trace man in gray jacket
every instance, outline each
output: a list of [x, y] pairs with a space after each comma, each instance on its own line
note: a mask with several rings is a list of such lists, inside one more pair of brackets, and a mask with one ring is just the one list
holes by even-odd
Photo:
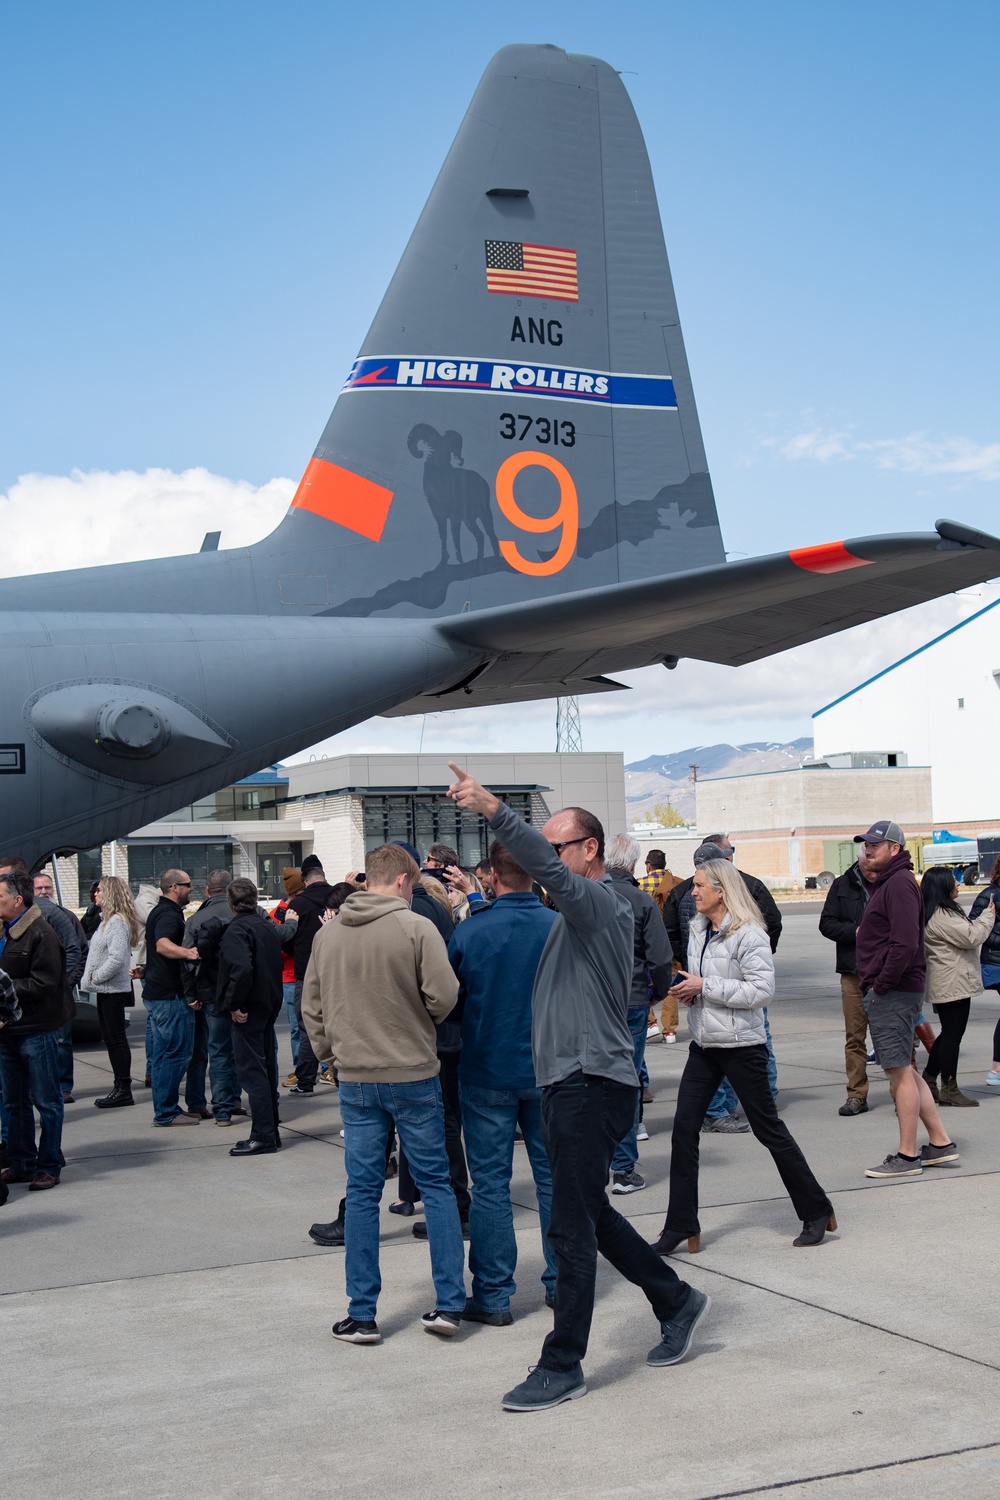
[[[672, 981], [672, 949], [659, 911], [651, 896], [642, 890], [633, 875], [641, 852], [638, 842], [627, 834], [617, 834], [609, 840], [606, 856], [606, 866], [617, 893], [625, 897], [632, 909], [634, 922], [634, 942], [631, 990], [628, 1002], [627, 1022], [633, 1041], [633, 1061], [637, 1075], [641, 1078], [648, 1027], [650, 1005], [663, 998]], [[613, 1194], [625, 1194], [642, 1190], [647, 1184], [637, 1169], [638, 1151], [637, 1137], [641, 1108], [637, 1099], [634, 1121], [616, 1150], [611, 1163]]]
[[710, 1298], [685, 1284], [610, 1204], [606, 1189], [612, 1155], [634, 1119], [638, 1092], [633, 1043], [626, 1020], [633, 973], [634, 925], [631, 905], [605, 871], [603, 826], [591, 813], [579, 808], [563, 809], [537, 832], [457, 765], [449, 764], [457, 779], [448, 794], [462, 809], [481, 814], [517, 862], [545, 887], [560, 912], [541, 955], [533, 989], [532, 1044], [536, 1078], [543, 1091], [542, 1115], [545, 1144], [553, 1175], [549, 1238], [557, 1266], [553, 1330], [545, 1340], [538, 1364], [524, 1382], [503, 1396], [504, 1410], [539, 1411], [587, 1394], [582, 1367], [593, 1314], [597, 1250], [646, 1295], [660, 1324], [661, 1340], [646, 1359], [652, 1365], [676, 1364], [688, 1352], [695, 1326], [710, 1306]]

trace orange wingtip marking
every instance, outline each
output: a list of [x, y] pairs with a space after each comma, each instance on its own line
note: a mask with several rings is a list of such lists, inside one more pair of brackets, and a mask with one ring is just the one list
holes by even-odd
[[870, 565], [870, 560], [859, 558], [848, 551], [842, 541], [810, 547], [791, 550], [788, 555], [795, 565], [807, 571], [823, 574], [830, 574]]
[[340, 466], [314, 457], [309, 463], [292, 502], [292, 507], [304, 509], [353, 531], [374, 542], [380, 541], [393, 498], [393, 491]]

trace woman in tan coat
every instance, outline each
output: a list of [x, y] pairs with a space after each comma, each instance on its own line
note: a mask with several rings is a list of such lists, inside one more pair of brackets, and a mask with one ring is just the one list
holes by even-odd
[[978, 950], [993, 929], [996, 913], [992, 900], [977, 918], [971, 921], [957, 903], [958, 887], [951, 869], [936, 867], [926, 871], [921, 882], [925, 922], [925, 949], [927, 965], [926, 1000], [933, 1005], [942, 1027], [932, 1046], [923, 1075], [939, 1105], [978, 1107], [978, 1101], [963, 1094], [956, 1084], [960, 1045], [969, 1019], [971, 996], [982, 989]]

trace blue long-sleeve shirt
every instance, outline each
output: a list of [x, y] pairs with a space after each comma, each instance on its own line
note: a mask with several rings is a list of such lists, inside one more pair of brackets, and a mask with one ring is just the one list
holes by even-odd
[[502, 802], [489, 825], [520, 865], [549, 892], [560, 911], [542, 953], [534, 983], [532, 1006], [532, 1042], [536, 1080], [543, 1088], [581, 1071], [635, 1087], [638, 1081], [633, 1061], [634, 1043], [626, 1022], [633, 967], [634, 927], [632, 908], [608, 876], [592, 881], [571, 872], [540, 834]]
[[532, 993], [537, 968], [556, 916], [530, 892], [500, 895], [491, 905], [477, 904], [465, 921], [457, 925], [449, 943], [449, 957], [460, 984], [457, 1012], [461, 1015], [462, 1049], [458, 1075], [462, 1084], [489, 1089], [524, 1089], [536, 1087], [532, 1053]]

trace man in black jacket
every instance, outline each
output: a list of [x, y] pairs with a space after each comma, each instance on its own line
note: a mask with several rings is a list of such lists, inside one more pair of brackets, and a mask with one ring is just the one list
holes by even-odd
[[[606, 870], [619, 894], [624, 895], [632, 908], [634, 923], [634, 952], [631, 990], [628, 1001], [627, 1022], [634, 1041], [634, 1063], [637, 1074], [641, 1079], [648, 1025], [650, 1004], [664, 997], [672, 981], [672, 952], [656, 903], [640, 887], [633, 874], [641, 852], [638, 842], [627, 834], [618, 834], [609, 839], [605, 857]], [[618, 1145], [611, 1162], [612, 1194], [625, 1194], [643, 1189], [647, 1182], [636, 1169], [638, 1157], [637, 1135], [641, 1109], [641, 1093], [637, 1098], [635, 1119], [631, 1129]]]
[[828, 892], [819, 921], [819, 929], [822, 935], [836, 944], [836, 971], [839, 975], [845, 1028], [845, 1066], [847, 1078], [847, 1100], [837, 1111], [841, 1116], [850, 1117], [866, 1112], [869, 1083], [867, 1073], [867, 1021], [858, 974], [856, 950], [856, 933], [873, 887], [875, 876], [868, 866], [863, 845], [858, 860], [834, 880]]
[[[184, 993], [195, 1013], [194, 1045], [185, 1083], [185, 1104], [189, 1113], [206, 1120], [214, 1117], [218, 1126], [230, 1126], [234, 1114], [243, 1115], [229, 1016], [216, 1005], [221, 944], [225, 929], [233, 915], [227, 892], [233, 878], [229, 870], [217, 869], [209, 872], [205, 887], [206, 900], [186, 921], [182, 944], [199, 950], [200, 960], [196, 966], [185, 965], [182, 974]], [[206, 1072], [210, 1075], [212, 1107], [208, 1109], [206, 1097]]]
[[[0, 1172], [2, 1183], [27, 1183], [32, 1191], [51, 1188], [59, 1184], [62, 1163], [61, 1138], [64, 1110], [58, 1063], [58, 1034], [68, 1015], [64, 954], [56, 936], [33, 901], [33, 881], [26, 872], [15, 870], [0, 876], [0, 965], [12, 980], [22, 1015], [0, 1028], [0, 1076], [9, 1129], [8, 1145], [9, 1165]], [[36, 1146], [33, 1105], [39, 1115], [41, 1130]]]
[[307, 856], [302, 865], [303, 889], [290, 903], [285, 914], [283, 946], [292, 953], [295, 979], [294, 1006], [299, 1028], [299, 1047], [296, 1065], [296, 1083], [289, 1090], [291, 1094], [312, 1096], [315, 1092], [319, 1065], [305, 1029], [301, 1014], [302, 987], [314, 940], [322, 924], [328, 898], [332, 889], [316, 856]]
[[275, 1023], [282, 1006], [282, 944], [277, 925], [258, 909], [258, 891], [252, 880], [234, 879], [226, 892], [233, 917], [224, 930], [219, 953], [218, 986], [214, 1000], [218, 1010], [228, 1016], [232, 1024], [232, 1041], [240, 1085], [247, 1091], [251, 1116], [251, 1135], [231, 1148], [229, 1155], [239, 1157], [274, 1153], [280, 1148]]

